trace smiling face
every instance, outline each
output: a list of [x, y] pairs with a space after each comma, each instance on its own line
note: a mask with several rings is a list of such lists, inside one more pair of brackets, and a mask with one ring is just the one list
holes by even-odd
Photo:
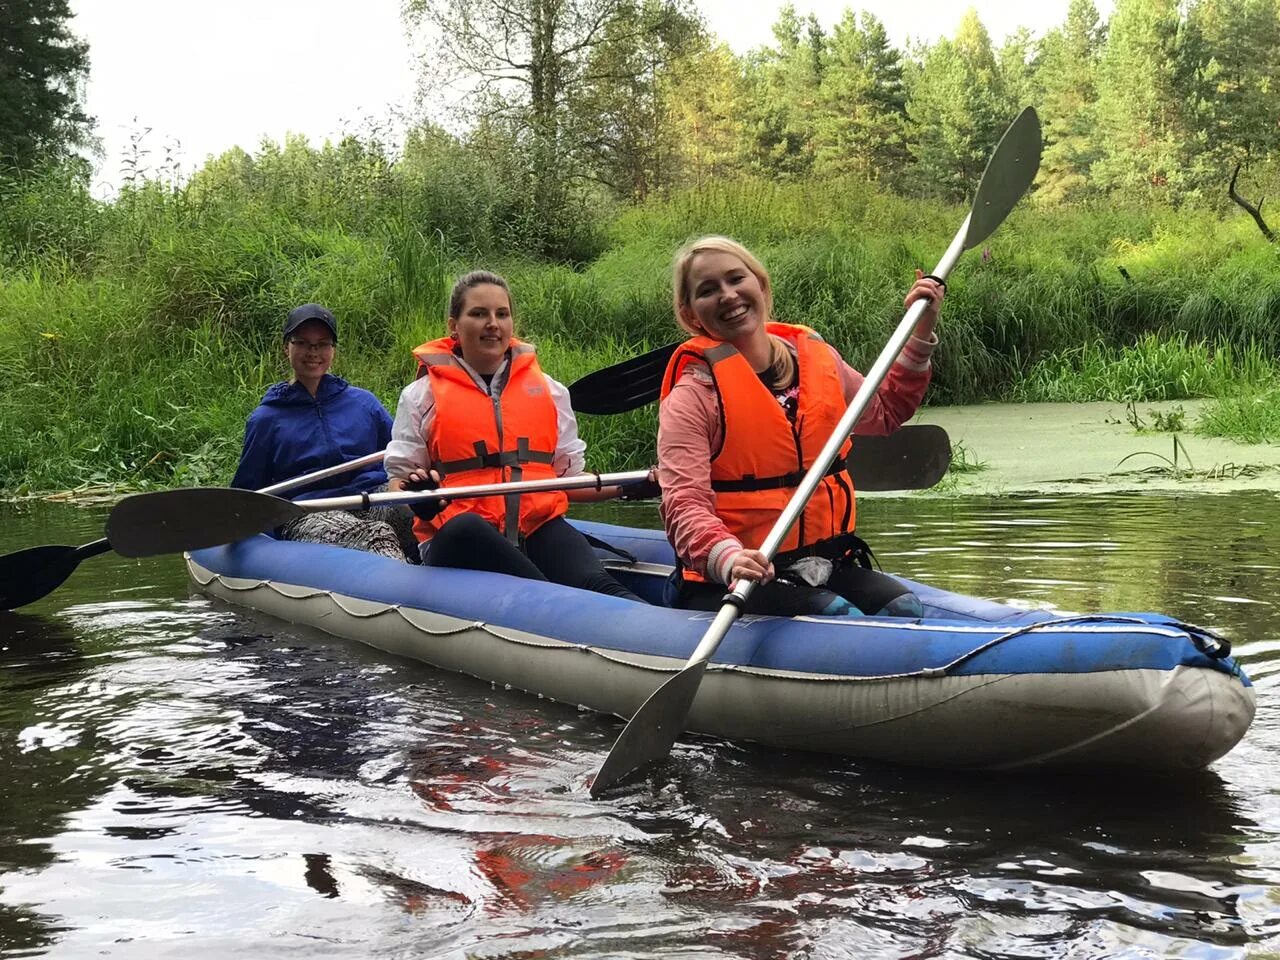
[[451, 335], [455, 335], [466, 363], [483, 376], [495, 373], [502, 364], [513, 334], [513, 314], [508, 290], [494, 284], [479, 284], [466, 291], [458, 315], [449, 317], [448, 326]]
[[315, 386], [329, 369], [333, 361], [335, 344], [331, 330], [320, 320], [311, 320], [300, 325], [291, 334], [285, 344], [286, 355], [296, 379], [314, 393]]
[[703, 330], [709, 337], [734, 343], [765, 335], [764, 325], [769, 319], [769, 299], [767, 289], [742, 259], [731, 253], [714, 250], [698, 252], [689, 262], [684, 293], [687, 301], [681, 308], [683, 320]]

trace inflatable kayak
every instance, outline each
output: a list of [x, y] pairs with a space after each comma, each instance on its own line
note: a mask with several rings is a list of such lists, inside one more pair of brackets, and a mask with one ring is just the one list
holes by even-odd
[[[1203, 767], [1233, 748], [1255, 715], [1254, 690], [1224, 641], [1206, 630], [1152, 613], [1073, 615], [1018, 608], [911, 583], [925, 605], [921, 619], [740, 616], [711, 663], [688, 718], [691, 731], [768, 745], [924, 766], [1000, 769], [1079, 765], [1177, 770]], [[188, 571], [199, 589], [223, 600], [433, 665], [606, 714], [629, 717], [664, 679], [683, 667], [713, 615], [657, 606], [674, 557], [662, 532], [578, 521], [577, 526], [630, 555], [625, 561], [603, 553], [615, 575], [653, 606], [555, 585], [477, 571], [419, 567], [337, 547], [255, 538], [187, 555]]]

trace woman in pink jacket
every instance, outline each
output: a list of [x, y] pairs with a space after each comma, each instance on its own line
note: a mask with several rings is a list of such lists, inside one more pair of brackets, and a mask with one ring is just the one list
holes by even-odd
[[[674, 354], [665, 374], [659, 418], [658, 469], [664, 524], [679, 561], [667, 598], [674, 606], [715, 610], [728, 585], [741, 578], [758, 581], [746, 611], [781, 615], [822, 614], [920, 615], [920, 602], [900, 581], [870, 569], [865, 546], [854, 534], [855, 504], [852, 480], [844, 466], [849, 441], [772, 563], [757, 549], [864, 380], [813, 329], [773, 321], [771, 281], [761, 262], [737, 241], [715, 236], [698, 239], [677, 253], [672, 274], [676, 321], [691, 337]], [[930, 359], [945, 285], [919, 272], [905, 302], [929, 301], [913, 335], [858, 423], [854, 434], [884, 435], [893, 432], [918, 410], [930, 378]]]

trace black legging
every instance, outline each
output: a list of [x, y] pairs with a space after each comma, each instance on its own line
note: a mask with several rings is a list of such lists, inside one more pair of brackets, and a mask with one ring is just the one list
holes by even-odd
[[[920, 602], [906, 586], [891, 576], [859, 565], [851, 559], [838, 560], [825, 588], [778, 579], [754, 589], [745, 606], [745, 613], [781, 616], [818, 615], [835, 616], [865, 614], [873, 615], [917, 617], [922, 614]], [[680, 579], [672, 581], [676, 591], [674, 606], [698, 610], [717, 610], [728, 588], [721, 584]]]
[[562, 517], [547, 521], [525, 539], [522, 551], [485, 520], [475, 514], [459, 514], [446, 522], [432, 538], [424, 562], [428, 566], [452, 567], [495, 572], [535, 580], [549, 581], [639, 602], [645, 602], [616, 580], [604, 567], [583, 535]]

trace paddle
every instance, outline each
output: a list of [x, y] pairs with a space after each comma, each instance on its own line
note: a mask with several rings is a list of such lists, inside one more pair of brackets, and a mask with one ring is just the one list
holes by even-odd
[[[684, 727], [709, 661], [755, 588], [755, 581], [740, 580], [735, 583], [713, 621], [683, 669], [659, 687], [637, 710], [615, 743], [589, 790], [594, 798], [650, 762], [666, 757]], [[999, 226], [1032, 182], [1038, 169], [1041, 146], [1040, 124], [1034, 110], [1028, 107], [1010, 125], [990, 158], [969, 213], [932, 275], [945, 278], [961, 254], [986, 238]], [[918, 300], [907, 312], [872, 367], [847, 410], [759, 549], [771, 559], [814, 493], [845, 439], [849, 436], [914, 329], [927, 303]]]
[[862, 492], [927, 489], [940, 481], [949, 468], [952, 450], [949, 437], [942, 427], [930, 424], [904, 426], [888, 436], [855, 436], [848, 463], [855, 490]]
[[627, 360], [593, 372], [577, 380], [568, 387], [572, 408], [577, 412], [593, 414], [614, 414], [626, 412], [647, 405], [659, 397], [662, 380], [668, 361], [680, 342], [675, 342], [657, 348]]
[[609, 474], [590, 474], [525, 481], [453, 487], [439, 490], [397, 491], [377, 494], [307, 500], [294, 502], [262, 493], [231, 488], [187, 488], [139, 494], [123, 499], [110, 511], [106, 532], [113, 548], [124, 556], [139, 557], [188, 551], [233, 542], [277, 527], [312, 512], [332, 510], [356, 510], [381, 505], [404, 504], [438, 498], [456, 499], [633, 484], [647, 480], [648, 470]]
[[[0, 557], [0, 609], [9, 610], [26, 605], [49, 594], [66, 580], [82, 561], [112, 551], [113, 545], [109, 536], [75, 547], [60, 545], [45, 545], [28, 548]], [[264, 488], [260, 493], [273, 494], [303, 487], [323, 479], [380, 463], [385, 455], [383, 450], [357, 459], [313, 472]]]

